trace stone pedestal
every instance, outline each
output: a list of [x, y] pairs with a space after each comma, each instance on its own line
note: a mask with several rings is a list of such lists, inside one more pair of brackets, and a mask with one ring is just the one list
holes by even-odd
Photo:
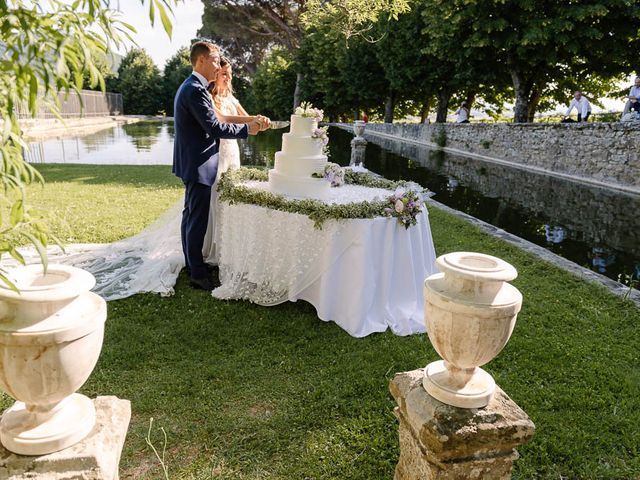
[[432, 480], [510, 479], [513, 463], [519, 456], [514, 448], [528, 442], [534, 434], [535, 426], [524, 412], [497, 386], [491, 401], [485, 408], [477, 409], [460, 408], [447, 405], [428, 395], [422, 386], [423, 368], [409, 372], [397, 373], [390, 383], [390, 390], [398, 405], [394, 411], [400, 422], [400, 458], [395, 471], [395, 480]]
[[351, 152], [350, 165], [364, 165], [365, 161], [365, 154], [367, 142], [363, 137], [354, 137], [351, 142]]
[[130, 402], [113, 396], [97, 397], [93, 402], [96, 412], [96, 423], [90, 434], [82, 441], [66, 449], [51, 454], [39, 456], [25, 456], [13, 454], [0, 445], [0, 480], [117, 480], [119, 462], [131, 415]]

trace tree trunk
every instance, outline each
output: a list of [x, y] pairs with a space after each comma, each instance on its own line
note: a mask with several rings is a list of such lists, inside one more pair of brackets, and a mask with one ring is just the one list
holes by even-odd
[[394, 112], [395, 108], [395, 92], [390, 92], [389, 96], [386, 98], [385, 105], [384, 123], [393, 123]]
[[541, 89], [534, 87], [530, 96], [528, 106], [528, 122], [534, 122], [535, 114], [541, 99]]
[[360, 120], [360, 111], [359, 107], [357, 107], [354, 112], [354, 121], [356, 120]]
[[448, 106], [450, 98], [450, 94], [444, 90], [440, 90], [437, 94], [437, 104], [436, 123], [445, 123], [447, 119], [448, 110]]
[[468, 91], [466, 95], [466, 99], [465, 99], [469, 112], [470, 112], [473, 106], [474, 100], [475, 102], [476, 92], [474, 91]]
[[302, 73], [298, 73], [296, 77], [296, 83], [294, 92], [293, 103], [293, 108], [294, 112], [295, 110], [299, 105], [300, 107], [301, 99], [301, 84], [303, 79], [303, 75]]
[[423, 123], [426, 121], [430, 112], [431, 102], [431, 97], [429, 97], [424, 101], [423, 102], [421, 112], [421, 118], [420, 122]]
[[514, 109], [514, 123], [527, 123], [529, 116], [529, 97], [532, 87], [530, 82], [525, 81], [521, 73], [513, 69], [511, 69], [511, 76], [516, 97], [516, 101]]

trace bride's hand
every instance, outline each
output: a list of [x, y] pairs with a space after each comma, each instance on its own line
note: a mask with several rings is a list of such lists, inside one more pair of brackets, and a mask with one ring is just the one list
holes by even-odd
[[247, 124], [248, 126], [248, 131], [249, 135], [256, 135], [262, 130], [260, 122], [258, 120], [254, 120]]
[[267, 130], [271, 125], [271, 120], [267, 117], [262, 115], [258, 115], [259, 122], [261, 126], [261, 131]]

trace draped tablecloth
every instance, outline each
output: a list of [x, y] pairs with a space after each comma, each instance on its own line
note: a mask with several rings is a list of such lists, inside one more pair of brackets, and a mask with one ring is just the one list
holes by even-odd
[[[319, 319], [333, 321], [355, 338], [390, 329], [397, 335], [407, 335], [426, 331], [423, 316], [423, 282], [426, 277], [436, 272], [434, 249], [426, 206], [419, 215], [417, 224], [406, 229], [394, 218], [379, 217], [372, 219], [326, 220], [320, 229], [305, 215], [284, 212], [249, 204], [220, 202], [216, 241], [218, 250], [221, 286], [212, 293], [218, 299], [244, 299], [269, 307], [287, 301], [305, 300], [315, 306]], [[332, 190], [328, 203], [346, 203], [390, 196], [390, 191], [358, 186], [346, 185]], [[254, 181], [253, 188], [267, 188]]]

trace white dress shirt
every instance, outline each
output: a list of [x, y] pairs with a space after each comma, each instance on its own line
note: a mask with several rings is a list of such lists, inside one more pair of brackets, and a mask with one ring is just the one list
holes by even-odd
[[198, 72], [196, 72], [195, 70], [191, 73], [198, 78], [205, 88], [208, 87], [209, 83], [209, 82], [203, 75]]
[[457, 123], [461, 123], [468, 119], [469, 112], [466, 108], [460, 107], [456, 113], [457, 117]]
[[640, 87], [634, 85], [634, 86], [631, 87], [629, 94], [630, 97], [635, 97], [636, 99], [640, 99]]
[[589, 102], [583, 94], [579, 100], [573, 99], [569, 106], [568, 110], [566, 111], [565, 116], [568, 116], [575, 107], [577, 111], [581, 116], [583, 120], [586, 117], [587, 113], [591, 111], [591, 107]]

